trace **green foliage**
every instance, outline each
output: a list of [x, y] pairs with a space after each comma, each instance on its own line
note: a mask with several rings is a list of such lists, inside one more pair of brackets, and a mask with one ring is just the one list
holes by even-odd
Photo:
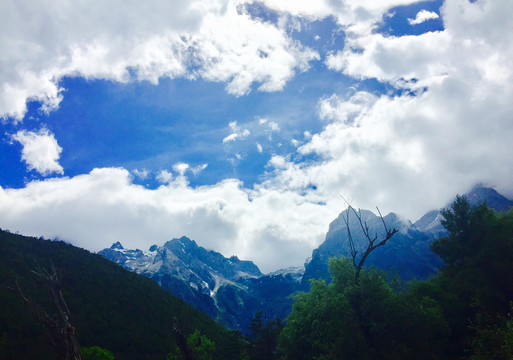
[[[457, 197], [451, 208], [441, 211], [444, 218], [442, 224], [448, 229], [450, 234], [433, 242], [432, 249], [447, 263], [441, 270], [439, 276], [431, 282], [442, 290], [432, 296], [443, 306], [445, 315], [451, 326], [451, 348], [448, 352], [455, 357], [469, 354], [475, 358], [508, 359], [507, 355], [499, 355], [507, 327], [507, 315], [510, 309], [510, 303], [513, 299], [513, 281], [511, 277], [513, 273], [513, 211], [498, 214], [485, 205], [471, 206], [465, 198]], [[486, 354], [483, 358], [478, 354]], [[490, 351], [496, 355], [491, 355]]]
[[329, 266], [334, 280], [328, 286], [322, 281], [313, 281], [310, 292], [298, 295], [291, 314], [287, 319], [287, 323], [280, 336], [280, 344], [287, 359], [434, 359], [441, 358], [443, 346], [433, 346], [432, 342], [447, 333], [447, 327], [437, 303], [429, 298], [416, 299], [410, 294], [397, 294], [387, 282], [383, 274], [375, 270], [362, 271], [358, 282], [354, 281], [354, 268], [348, 259], [332, 259]]
[[[209, 340], [205, 335], [201, 335], [197, 329], [195, 332], [187, 336], [187, 345], [191, 352], [194, 360], [212, 360], [216, 348], [215, 343]], [[180, 360], [184, 358], [178, 346], [176, 346], [174, 352], [168, 354], [167, 360]]]
[[83, 347], [81, 350], [82, 360], [114, 360], [114, 356], [110, 351], [100, 348], [102, 347], [97, 346], [94, 346], [90, 347]]
[[84, 347], [95, 345], [111, 350], [117, 360], [130, 359], [164, 359], [176, 344], [172, 330], [175, 319], [182, 323], [185, 333], [191, 333], [196, 329], [216, 343], [216, 349], [212, 356], [213, 359], [233, 359], [239, 356], [240, 349], [237, 345], [239, 341], [236, 334], [223, 328], [205, 315], [195, 310], [181, 300], [160, 288], [156, 283], [149, 279], [130, 272], [100, 256], [61, 242], [36, 239], [0, 231], [0, 305], [0, 334], [5, 334], [6, 342], [0, 349], [0, 359], [55, 359], [55, 355], [34, 316], [19, 294], [16, 287], [17, 281], [26, 296], [37, 301], [50, 312], [54, 309], [45, 291], [39, 284], [35, 275], [30, 272], [37, 264], [46, 268], [51, 261], [60, 273], [63, 295], [70, 309], [79, 342]]
[[211, 341], [204, 335], [200, 335], [199, 331], [197, 329], [193, 334], [189, 335], [187, 339], [188, 346], [193, 350], [193, 354], [196, 360], [212, 360], [212, 356], [215, 350], [215, 343]]
[[508, 360], [513, 358], [513, 345], [512, 341], [513, 331], [513, 322], [510, 316], [504, 317], [498, 316], [493, 319], [482, 319], [482, 314], [479, 314], [476, 322], [476, 326], [474, 326], [475, 334], [471, 341], [471, 353], [470, 360], [476, 360], [501, 359]]
[[433, 242], [432, 249], [446, 263], [437, 276], [425, 282], [413, 282], [406, 289], [387, 282], [384, 275], [374, 270], [363, 271], [358, 282], [354, 281], [354, 268], [348, 259], [332, 259], [329, 264], [333, 280], [328, 286], [322, 281], [313, 281], [310, 292], [298, 295], [285, 327], [280, 336], [280, 344], [287, 359], [460, 359], [513, 359], [513, 321], [509, 313], [513, 292], [513, 210], [499, 215], [485, 205], [472, 206], [464, 197], [457, 197], [451, 208], [442, 210], [443, 224], [450, 234]]

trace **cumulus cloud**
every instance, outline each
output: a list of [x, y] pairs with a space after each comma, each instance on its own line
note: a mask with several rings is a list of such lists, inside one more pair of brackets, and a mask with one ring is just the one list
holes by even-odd
[[[510, 196], [513, 192], [509, 179], [513, 176], [511, 160], [508, 155], [513, 131], [510, 115], [513, 111], [513, 105], [510, 100], [513, 93], [513, 34], [513, 26], [504, 14], [513, 11], [513, 4], [508, 1], [491, 1], [471, 2], [459, 0], [447, 0], [442, 8], [445, 31], [412, 36], [388, 37], [375, 33], [362, 34], [347, 40], [345, 49], [326, 60], [329, 67], [356, 78], [374, 78], [393, 85], [398, 89], [409, 89], [401, 95], [378, 95], [359, 91], [350, 96], [336, 94], [322, 99], [319, 104], [319, 116], [328, 122], [324, 130], [298, 149], [304, 155], [316, 154], [322, 162], [301, 165], [279, 161], [280, 172], [274, 180], [285, 184], [293, 179], [300, 184], [311, 182], [323, 191], [339, 191], [361, 201], [362, 207], [370, 208], [377, 204], [383, 209], [398, 211], [414, 219], [430, 208], [437, 208], [451, 200], [455, 193], [465, 192], [478, 182], [496, 186], [498, 190]], [[354, 47], [363, 51], [353, 51]]]
[[304, 0], [264, 0], [264, 3], [271, 8], [281, 12], [313, 20], [317, 20], [332, 16], [344, 30], [349, 33], [360, 33], [372, 29], [376, 23], [380, 22], [389, 9], [398, 6], [404, 6], [418, 2], [420, 0], [343, 0], [339, 1], [325, 0], [314, 1]]
[[439, 18], [439, 16], [437, 13], [425, 10], [420, 10], [416, 15], [415, 19], [409, 18], [408, 19], [409, 24], [412, 25], [416, 25], [424, 22], [430, 20]]
[[[372, 31], [347, 37], [344, 49], [328, 56], [326, 60], [327, 67], [358, 79], [375, 78], [381, 81], [390, 82], [399, 87], [418, 89], [443, 82], [448, 76], [464, 80], [470, 76], [466, 82], [476, 89], [482, 89], [494, 82], [499, 86], [505, 86], [511, 76], [511, 57], [512, 47], [508, 46], [510, 39], [509, 33], [513, 27], [504, 14], [513, 7], [508, 1], [493, 2], [489, 1], [471, 2], [464, 0], [446, 0], [441, 10], [445, 27], [445, 31], [431, 32], [416, 36], [387, 37]], [[483, 81], [492, 80], [488, 84]]]
[[327, 208], [316, 203], [316, 197], [309, 198], [293, 192], [261, 187], [252, 190], [244, 189], [238, 180], [226, 180], [215, 185], [192, 188], [178, 179], [156, 189], [150, 190], [132, 183], [130, 173], [126, 170], [118, 168], [94, 169], [91, 173], [74, 177], [31, 182], [23, 189], [0, 189], [0, 215], [3, 227], [26, 234], [68, 240], [78, 246], [97, 251], [119, 240], [125, 247], [146, 249], [153, 243], [162, 244], [171, 238], [186, 235], [195, 240], [202, 246], [219, 251], [226, 255], [236, 254], [241, 258], [254, 260], [263, 271], [276, 270], [278, 266], [287, 266], [301, 264], [314, 246], [318, 245], [327, 229], [326, 218], [331, 218], [336, 213], [328, 213]]
[[20, 4], [9, 1], [0, 4], [0, 108], [0, 116], [21, 120], [26, 112], [26, 101], [33, 100], [42, 102], [42, 110], [49, 111], [57, 108], [64, 93], [58, 82], [66, 75], [126, 82], [132, 80], [148, 80], [156, 84], [161, 77], [175, 78], [179, 76], [227, 83], [227, 92], [238, 96], [248, 93], [255, 82], [261, 91], [279, 91], [295, 72], [308, 70], [310, 60], [320, 59], [317, 53], [290, 39], [284, 31], [273, 25], [251, 18], [240, 5], [242, 1], [172, 1], [154, 1], [151, 6], [137, 1], [120, 8], [116, 3], [108, 1], [95, 1], [84, 3], [33, 1]]
[[248, 93], [251, 89], [251, 84], [255, 82], [261, 83], [258, 89], [262, 91], [274, 91], [281, 90], [285, 84], [294, 74], [294, 70], [304, 71], [308, 70], [310, 61], [321, 59], [318, 53], [289, 38], [283, 30], [269, 23], [265, 23], [252, 20], [250, 15], [244, 11], [242, 7], [229, 6], [223, 17], [209, 15], [204, 18], [204, 25], [201, 30], [201, 35], [192, 37], [191, 41], [194, 45], [194, 56], [200, 68], [196, 73], [207, 80], [227, 82], [227, 92], [239, 96]]
[[351, 22], [369, 20], [378, 21], [387, 10], [395, 6], [406, 5], [418, 2], [418, 0], [346, 0], [338, 1], [322, 0], [314, 2], [307, 0], [263, 0], [266, 5], [277, 10], [289, 13], [296, 16], [303, 16], [317, 19], [329, 16], [334, 16], [338, 17], [340, 22], [346, 25]]
[[[347, 39], [345, 49], [327, 56], [326, 63], [329, 68], [355, 78], [360, 79], [374, 78], [384, 82], [389, 82], [398, 87], [415, 87], [420, 88], [441, 80], [449, 72], [455, 70], [457, 63], [450, 61], [439, 61], [443, 58], [452, 53], [450, 49], [453, 40], [447, 31], [442, 32], [430, 32], [417, 36], [387, 37], [382, 34], [370, 32], [364, 35]], [[407, 81], [420, 78], [420, 82], [413, 84]], [[362, 51], [355, 51], [355, 49], [365, 49]]]
[[43, 128], [36, 132], [21, 130], [11, 136], [13, 140], [18, 142], [23, 146], [21, 159], [26, 163], [29, 170], [34, 170], [45, 176], [49, 175], [53, 173], [63, 174], [63, 169], [58, 161], [62, 150], [54, 136], [48, 129]]

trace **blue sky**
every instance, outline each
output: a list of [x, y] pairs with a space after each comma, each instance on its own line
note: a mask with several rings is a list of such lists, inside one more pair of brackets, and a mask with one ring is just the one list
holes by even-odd
[[154, 1], [151, 7], [129, 2], [121, 9], [112, 2], [92, 2], [71, 7], [52, 3], [6, 1], [1, 4], [0, 67], [0, 137], [0, 227], [26, 234], [60, 238], [95, 252], [119, 240], [127, 247], [145, 248], [185, 234], [208, 248], [255, 261], [265, 272], [300, 264], [323, 239], [330, 223], [344, 207], [339, 194], [351, 199], [357, 207], [395, 211], [414, 221], [426, 211], [445, 205], [455, 194], [465, 192], [479, 182], [512, 196], [510, 155], [512, 72], [511, 22], [506, 15], [512, 6], [508, 1], [470, 0], [425, 1], [399, 0], [374, 1], [342, 0], [338, 2], [213, 0], [209, 2]]

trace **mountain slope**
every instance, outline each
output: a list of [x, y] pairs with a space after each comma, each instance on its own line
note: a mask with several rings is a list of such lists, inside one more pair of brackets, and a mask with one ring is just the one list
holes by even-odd
[[300, 278], [295, 269], [293, 274], [286, 272], [267, 275], [263, 275], [255, 264], [249, 261], [243, 261], [234, 256], [227, 258], [217, 252], [204, 249], [186, 236], [166, 242], [162, 247], [154, 245], [147, 251], [125, 249], [118, 241], [111, 248], [102, 250], [99, 254], [121, 265], [127, 269], [150, 278], [159, 284], [162, 288], [179, 297], [225, 326], [245, 332], [256, 313], [260, 309], [266, 319], [284, 318], [288, 315], [293, 300], [288, 296], [299, 289]]
[[219, 253], [199, 247], [195, 242], [185, 237], [166, 242], [162, 247], [152, 246], [147, 253], [140, 250], [126, 250], [119, 242], [114, 244], [111, 248], [102, 250], [99, 254], [121, 265], [127, 269], [150, 278], [166, 290], [181, 298], [201, 311], [214, 318], [218, 317], [218, 309], [215, 303], [215, 295], [220, 287], [238, 284], [238, 280], [244, 277], [257, 277], [262, 275], [258, 267], [251, 262], [240, 260], [236, 257], [226, 258]]
[[54, 355], [32, 312], [15, 289], [17, 281], [25, 295], [35, 300], [52, 313], [54, 307], [49, 302], [46, 290], [31, 271], [37, 266], [48, 267], [52, 262], [61, 275], [62, 291], [69, 307], [76, 327], [76, 333], [82, 346], [97, 345], [112, 351], [117, 359], [163, 359], [175, 346], [172, 328], [176, 318], [187, 334], [197, 328], [216, 343], [216, 359], [229, 359], [235, 356], [231, 351], [237, 351], [237, 340], [232, 334], [182, 301], [162, 289], [151, 280], [128, 271], [100, 256], [64, 243], [21, 236], [0, 230], [0, 313], [1, 359], [53, 359]]

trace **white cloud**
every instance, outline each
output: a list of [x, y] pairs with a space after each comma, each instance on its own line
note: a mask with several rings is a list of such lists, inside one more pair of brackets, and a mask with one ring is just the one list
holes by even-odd
[[178, 163], [174, 165], [173, 166], [173, 170], [179, 174], [180, 176], [184, 176], [185, 172], [190, 168], [189, 164], [185, 163]]
[[[344, 49], [328, 56], [326, 62], [328, 68], [342, 72], [347, 75], [358, 79], [375, 78], [384, 82], [390, 82], [399, 87], [409, 87], [414, 86], [418, 88], [428, 85], [434, 81], [438, 81], [449, 72], [454, 70], [456, 64], [451, 61], [440, 61], [450, 53], [452, 40], [448, 32], [430, 32], [417, 36], [387, 37], [381, 34], [369, 32], [367, 34], [352, 38], [348, 38]], [[416, 84], [405, 83], [405, 81], [415, 78], [422, 81]], [[353, 49], [365, 49], [357, 52]]]
[[137, 80], [148, 80], [155, 83], [162, 77], [178, 77], [201, 78], [211, 81], [227, 82], [227, 92], [238, 96], [249, 92], [253, 83], [259, 84], [258, 89], [262, 91], [279, 91], [296, 71], [306, 71], [309, 62], [320, 58], [317, 53], [288, 38], [285, 32], [271, 24], [252, 19], [240, 6], [241, 1], [156, 1], [150, 6], [143, 2], [132, 1], [121, 8], [115, 2], [94, 0], [78, 4], [74, 2], [31, 1], [20, 4], [9, 1], [0, 2], [0, 116], [22, 120], [28, 99], [43, 102], [43, 111], [55, 110], [63, 97], [59, 82], [64, 76], [81, 76], [90, 79], [104, 79], [123, 82], [131, 80], [129, 69]]
[[49, 175], [53, 173], [63, 174], [63, 169], [58, 161], [62, 150], [54, 136], [48, 129], [43, 128], [36, 132], [32, 132], [24, 130], [20, 130], [16, 134], [12, 135], [12, 139], [18, 142], [23, 146], [21, 159], [26, 163], [29, 170], [34, 170], [45, 176]]
[[222, 142], [225, 143], [231, 142], [236, 140], [239, 137], [238, 134], [234, 133], [232, 133], [229, 135], [224, 138], [223, 138]]
[[310, 61], [320, 59], [319, 54], [312, 50], [303, 46], [287, 37], [285, 31], [276, 27], [270, 23], [265, 23], [252, 20], [248, 13], [242, 12], [243, 7], [229, 6], [222, 17], [210, 14], [204, 17], [204, 22], [199, 35], [191, 37], [190, 41], [193, 45], [195, 61], [202, 67], [194, 73], [208, 80], [227, 82], [227, 92], [237, 96], [244, 95], [250, 91], [252, 83], [257, 82], [262, 84], [257, 88], [261, 91], [275, 91], [283, 89], [284, 85], [294, 74], [294, 70], [304, 71], [308, 70]]
[[316, 154], [322, 160], [309, 164], [280, 163], [274, 181], [283, 185], [293, 181], [299, 187], [311, 181], [321, 192], [332, 193], [336, 190], [357, 200], [363, 208], [373, 208], [376, 204], [382, 209], [398, 211], [414, 220], [431, 208], [438, 208], [449, 202], [456, 193], [463, 193], [479, 182], [494, 186], [506, 195], [513, 196], [513, 188], [509, 181], [513, 176], [513, 165], [509, 156], [513, 131], [511, 123], [513, 84], [513, 25], [505, 14], [513, 13], [513, 3], [506, 1], [479, 1], [447, 0], [442, 8], [445, 31], [414, 36], [388, 37], [375, 33], [363, 33], [346, 40], [346, 49], [328, 58], [327, 65], [355, 78], [376, 78], [398, 88], [411, 89], [415, 94], [406, 93], [394, 96], [357, 92], [349, 96], [336, 94], [322, 99], [319, 104], [319, 116], [327, 122], [324, 130], [298, 149], [304, 155]]
[[201, 246], [221, 252], [226, 255], [237, 254], [240, 258], [254, 260], [263, 271], [275, 270], [279, 267], [302, 264], [305, 258], [309, 256], [312, 248], [321, 242], [326, 231], [328, 219], [334, 218], [336, 212], [318, 204], [315, 197], [301, 196], [294, 192], [262, 186], [252, 190], [244, 189], [238, 180], [226, 180], [213, 186], [189, 187], [185, 182], [177, 180], [153, 190], [131, 183], [130, 173], [124, 169], [105, 168], [93, 170], [90, 174], [73, 177], [30, 182], [24, 189], [0, 189], [0, 215], [3, 227], [29, 235], [44, 236], [49, 238], [58, 237], [90, 250], [97, 251], [117, 241], [121, 241], [125, 247], [146, 249], [153, 243], [161, 244], [174, 237], [185, 235], [197, 241]]
[[339, 1], [325, 0], [312, 1], [310, 0], [264, 0], [264, 3], [271, 8], [279, 11], [288, 13], [294, 16], [299, 16], [314, 20], [325, 18], [330, 16], [334, 17], [337, 21], [346, 31], [354, 33], [359, 33], [368, 29], [373, 26], [382, 19], [389, 9], [398, 6], [404, 6], [419, 2], [419, 0], [343, 0]]
[[[64, 76], [74, 76], [78, 75], [90, 78], [102, 78], [119, 81], [126, 81], [129, 76], [127, 66], [132, 66], [143, 75], [141, 68], [157, 67], [164, 77], [167, 73], [174, 75], [183, 72], [180, 59], [180, 43], [167, 34], [171, 31], [190, 31], [199, 27], [201, 20], [200, 13], [178, 1], [153, 2], [151, 7], [131, 1], [131, 6], [118, 7], [114, 2], [102, 1], [77, 2], [30, 1], [22, 4], [8, 1], [0, 3], [0, 47], [2, 51], [0, 58], [0, 115], [21, 119], [26, 111], [25, 102], [30, 99], [43, 102], [43, 107], [50, 110], [57, 107], [62, 97], [58, 81]], [[174, 49], [172, 43], [178, 44]], [[151, 44], [160, 40], [159, 44]], [[167, 57], [168, 61], [161, 61]]]
[[[511, 75], [511, 56], [512, 50], [509, 33], [513, 28], [508, 17], [503, 13], [513, 8], [513, 4], [507, 1], [484, 1], [472, 3], [466, 0], [446, 0], [441, 10], [446, 30], [437, 32], [430, 32], [417, 36], [386, 37], [381, 34], [370, 31], [353, 35], [348, 37], [344, 49], [327, 57], [326, 64], [332, 69], [358, 79], [373, 78], [386, 82], [390, 82], [399, 87], [418, 89], [443, 82], [447, 77], [457, 78], [470, 83], [474, 81], [472, 88], [481, 89], [492, 83], [483, 83], [482, 80], [490, 80], [501, 86], [507, 85], [507, 80]], [[416, 83], [404, 82], [416, 78]]]
[[410, 25], [416, 25], [424, 22], [430, 20], [439, 18], [439, 16], [437, 13], [425, 10], [420, 10], [416, 15], [415, 19], [408, 18], [408, 21]]
[[230, 126], [231, 133], [222, 140], [223, 143], [227, 143], [232, 142], [238, 139], [242, 139], [247, 137], [250, 135], [250, 131], [247, 129], [241, 129], [238, 125], [236, 121], [234, 121], [229, 123], [229, 128]]
[[173, 179], [173, 177], [172, 173], [166, 170], [162, 170], [157, 174], [156, 179], [156, 180], [160, 182], [160, 183], [167, 184]]
[[208, 164], [202, 164], [194, 167], [190, 168], [190, 170], [193, 174], [195, 176], [199, 175], [200, 173], [208, 167]]
[[[180, 162], [173, 165], [172, 168], [179, 176], [175, 181], [176, 183], [181, 182], [186, 185], [188, 184], [187, 178], [185, 176], [186, 173], [189, 172], [196, 176], [197, 176], [204, 170], [208, 167], [208, 164], [202, 164], [192, 167], [186, 163]], [[157, 174], [156, 179], [163, 184], [169, 184], [173, 179], [173, 174], [166, 170], [162, 170]]]
[[270, 123], [269, 121], [269, 128], [271, 132], [279, 132], [280, 130], [280, 129], [279, 125], [275, 122], [271, 121]]
[[132, 172], [136, 177], [142, 180], [143, 180], [147, 179], [149, 175], [149, 171], [145, 169], [139, 170], [140, 169], [136, 169], [132, 170]]
[[275, 132], [280, 132], [280, 128], [279, 124], [273, 121], [270, 121], [266, 118], [261, 118], [258, 122], [260, 126], [264, 127], [264, 131], [268, 134], [268, 140], [272, 142], [272, 134]]

